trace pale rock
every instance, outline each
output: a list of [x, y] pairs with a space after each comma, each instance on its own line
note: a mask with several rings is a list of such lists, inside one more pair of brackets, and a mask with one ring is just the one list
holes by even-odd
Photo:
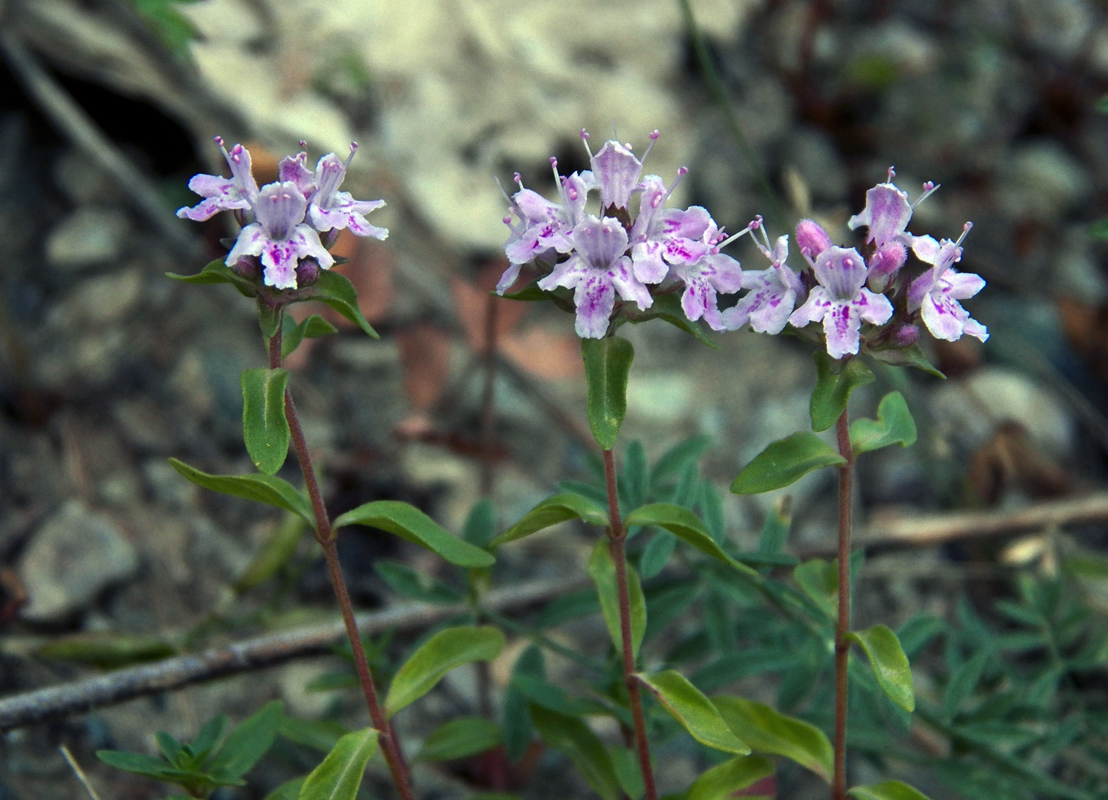
[[117, 209], [92, 206], [82, 206], [61, 219], [49, 233], [46, 243], [46, 257], [49, 264], [59, 270], [72, 271], [96, 265], [109, 263], [121, 257], [132, 228], [128, 215]]

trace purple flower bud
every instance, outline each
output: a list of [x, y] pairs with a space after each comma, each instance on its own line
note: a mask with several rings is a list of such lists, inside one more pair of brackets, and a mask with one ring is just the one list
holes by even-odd
[[297, 288], [301, 288], [312, 285], [318, 281], [320, 273], [320, 266], [318, 260], [312, 257], [308, 257], [300, 259], [295, 269], [296, 281]]
[[796, 237], [798, 246], [803, 256], [811, 262], [815, 260], [823, 251], [832, 246], [832, 242], [829, 235], [818, 223], [810, 219], [804, 219], [797, 223]]
[[262, 266], [260, 256], [248, 255], [239, 259], [230, 265], [230, 269], [236, 274], [245, 279], [254, 282], [260, 281], [262, 274]]
[[893, 340], [897, 348], [907, 348], [917, 343], [920, 338], [920, 330], [918, 326], [909, 324], [905, 324], [898, 329], [894, 335]]

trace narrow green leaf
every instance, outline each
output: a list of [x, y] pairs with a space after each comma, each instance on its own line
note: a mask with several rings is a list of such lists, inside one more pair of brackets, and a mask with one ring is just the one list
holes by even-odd
[[344, 735], [319, 766], [308, 775], [301, 788], [298, 800], [355, 800], [366, 766], [378, 748], [378, 731], [370, 728]]
[[943, 711], [949, 717], [954, 716], [965, 702], [971, 697], [981, 678], [988, 662], [992, 655], [990, 649], [979, 652], [957, 667], [949, 677], [944, 693], [943, 702]]
[[944, 632], [948, 627], [946, 621], [939, 617], [932, 614], [922, 613], [911, 618], [901, 625], [896, 632], [906, 656], [910, 659], [920, 652], [936, 637]]
[[794, 580], [800, 589], [831, 619], [836, 619], [838, 610], [838, 568], [837, 559], [829, 562], [823, 559], [813, 558], [797, 566], [793, 571]]
[[734, 732], [756, 752], [784, 756], [810, 770], [829, 783], [833, 769], [833, 749], [825, 734], [814, 726], [802, 720], [780, 713], [770, 706], [733, 696], [716, 696], [711, 699], [721, 715]]
[[163, 731], [158, 731], [155, 735], [155, 740], [159, 749], [170, 764], [176, 767], [187, 769], [192, 767], [187, 763], [188, 759], [187, 755], [182, 758], [183, 752], [183, 748], [180, 742], [171, 735]]
[[98, 750], [95, 754], [98, 759], [112, 767], [130, 773], [172, 782], [172, 777], [190, 777], [190, 773], [174, 769], [168, 762], [148, 755], [112, 750]]
[[590, 524], [606, 527], [610, 524], [607, 510], [584, 497], [574, 493], [562, 493], [546, 500], [536, 506], [514, 525], [489, 542], [492, 548], [522, 538], [538, 531], [572, 519], [581, 519]]
[[283, 716], [278, 725], [278, 733], [284, 738], [296, 744], [325, 753], [330, 752], [340, 738], [350, 732], [348, 728], [333, 720], [310, 720]]
[[242, 593], [268, 580], [286, 565], [293, 556], [304, 537], [303, 521], [295, 517], [286, 517], [256, 553], [253, 559], [234, 584], [234, 588], [237, 593]]
[[256, 468], [268, 475], [273, 475], [284, 465], [290, 440], [290, 429], [285, 413], [285, 393], [290, 373], [284, 369], [259, 369], [244, 370], [241, 381], [244, 402], [243, 411], [243, 424], [245, 444], [249, 455]]
[[885, 625], [877, 625], [862, 631], [851, 631], [846, 634], [847, 638], [858, 643], [865, 652], [880, 686], [889, 698], [900, 707], [909, 712], [913, 711], [915, 706], [913, 682], [909, 663], [894, 632]]
[[534, 731], [525, 694], [514, 682], [519, 678], [545, 679], [544, 657], [542, 651], [537, 645], [531, 644], [523, 651], [513, 666], [512, 679], [505, 694], [502, 713], [505, 751], [510, 762], [517, 762], [529, 749]]
[[652, 489], [657, 490], [667, 481], [679, 476], [689, 464], [694, 464], [699, 457], [714, 445], [714, 439], [710, 435], [702, 434], [687, 439], [671, 448], [658, 459], [650, 473], [650, 485]]
[[608, 748], [617, 780], [624, 795], [631, 800], [639, 800], [645, 793], [645, 785], [639, 761], [637, 752], [629, 747], [614, 746]]
[[919, 344], [917, 343], [905, 348], [896, 348], [872, 350], [866, 352], [876, 360], [891, 366], [906, 367], [913, 367], [940, 379], [946, 379], [945, 375], [930, 363]]
[[433, 577], [420, 572], [402, 562], [386, 559], [376, 559], [374, 563], [374, 569], [387, 585], [399, 594], [409, 599], [436, 604], [455, 604], [461, 602], [463, 598], [462, 594]]
[[645, 503], [649, 487], [649, 471], [645, 454], [642, 444], [637, 440], [633, 440], [626, 447], [619, 479], [619, 494], [628, 507], [634, 508]]
[[850, 394], [856, 389], [873, 382], [876, 377], [861, 359], [853, 358], [849, 360], [836, 372], [837, 364], [824, 351], [816, 351], [815, 356], [817, 380], [811, 396], [810, 409], [813, 430], [817, 432], [826, 430], [834, 425], [848, 406]]
[[681, 674], [673, 669], [649, 674], [637, 672], [636, 677], [652, 692], [666, 710], [699, 742], [715, 749], [739, 755], [748, 755], [751, 751], [745, 742], [739, 739], [712, 702]]
[[425, 739], [421, 748], [414, 758], [418, 761], [446, 761], [468, 757], [492, 749], [501, 743], [503, 739], [499, 726], [487, 719], [479, 717], [466, 717], [452, 720], [444, 724], [434, 731]]
[[629, 374], [634, 354], [633, 347], [627, 340], [614, 336], [601, 339], [582, 339], [581, 344], [587, 387], [587, 403], [588, 417], [593, 436], [602, 449], [611, 450], [615, 444], [626, 413], [626, 393]]
[[263, 800], [298, 800], [302, 788], [307, 776], [302, 776], [297, 778], [287, 781], [266, 796]]
[[264, 299], [260, 294], [256, 301], [259, 325], [264, 340], [267, 344], [280, 328], [284, 314], [284, 308], [283, 304], [274, 305]]
[[712, 537], [699, 517], [687, 508], [667, 503], [653, 503], [634, 510], [624, 519], [627, 526], [635, 525], [654, 526], [662, 528], [704, 553], [742, 572], [753, 575], [755, 571], [736, 561], [724, 552]]
[[188, 747], [193, 756], [201, 763], [223, 738], [229, 723], [227, 716], [220, 713], [208, 721], [201, 729]]
[[311, 299], [320, 301], [334, 309], [372, 338], [378, 339], [379, 335], [369, 324], [360, 310], [356, 290], [347, 278], [333, 270], [322, 270], [319, 274], [318, 282], [311, 287]]
[[283, 715], [283, 704], [279, 701], [271, 701], [232, 730], [222, 745], [205, 767], [211, 774], [239, 778], [246, 774], [269, 749], [272, 745], [277, 733], [279, 723]]
[[[605, 622], [617, 652], [623, 653], [619, 598], [618, 594], [615, 562], [611, 554], [609, 540], [605, 537], [596, 542], [586, 570], [596, 586]], [[646, 607], [638, 575], [628, 566], [627, 570], [628, 586], [630, 598], [630, 613], [632, 648], [632, 657], [636, 659], [646, 628]]]
[[177, 653], [177, 649], [164, 639], [153, 636], [131, 635], [113, 632], [75, 634], [51, 640], [35, 650], [36, 654], [47, 659], [68, 661], [87, 664], [105, 669], [110, 669], [162, 659]]
[[440, 631], [427, 640], [397, 671], [390, 686], [385, 702], [386, 713], [390, 716], [426, 694], [446, 673], [459, 666], [477, 661], [490, 661], [498, 656], [505, 644], [504, 634], [492, 627], [459, 626]]
[[601, 741], [583, 721], [533, 705], [531, 709], [532, 720], [540, 736], [547, 746], [564, 754], [572, 760], [591, 787], [604, 800], [619, 800], [620, 789], [609, 754]]
[[775, 770], [772, 762], [764, 756], [737, 756], [715, 766], [700, 775], [686, 793], [683, 800], [723, 800], [734, 796], [737, 791], [750, 787], [758, 781], [773, 774]]
[[771, 443], [742, 470], [732, 483], [730, 490], [737, 494], [757, 494], [788, 486], [809, 472], [825, 467], [844, 464], [847, 460], [812, 432], [797, 432], [783, 439]]
[[415, 507], [404, 502], [383, 500], [367, 503], [343, 514], [333, 522], [335, 530], [345, 525], [358, 524], [380, 529], [428, 549], [455, 565], [474, 568], [491, 566], [496, 560], [492, 555], [452, 535]]
[[930, 800], [927, 796], [905, 783], [895, 780], [890, 780], [867, 786], [860, 786], [849, 789], [847, 793], [858, 800]]
[[862, 419], [855, 420], [850, 426], [850, 440], [855, 455], [871, 451], [895, 444], [899, 444], [905, 447], [911, 446], [916, 440], [917, 436], [916, 426], [903, 397], [899, 392], [891, 392], [882, 399], [877, 410], [878, 420]]
[[205, 266], [200, 273], [192, 275], [182, 275], [170, 272], [165, 274], [169, 278], [183, 282], [198, 285], [227, 283], [233, 285], [243, 296], [250, 297], [256, 296], [256, 287], [249, 281], [235, 273], [224, 264], [224, 259], [216, 259]]
[[317, 314], [311, 314], [297, 325], [290, 315], [286, 314], [283, 316], [282, 349], [282, 359], [287, 358], [301, 343], [306, 338], [317, 338], [339, 332], [336, 327]]
[[264, 475], [226, 476], [212, 475], [193, 468], [174, 458], [170, 458], [169, 462], [178, 473], [195, 484], [225, 494], [274, 506], [299, 515], [314, 529], [314, 518], [309, 502], [287, 482], [274, 476]]
[[643, 579], [649, 580], [659, 574], [664, 568], [675, 550], [677, 538], [668, 531], [657, 531], [642, 552], [639, 562], [639, 569]]
[[773, 509], [768, 513], [759, 538], [757, 553], [762, 556], [775, 556], [783, 553], [791, 525], [791, 512], [789, 506], [788, 498], [782, 498], [775, 504]]
[[464, 523], [461, 538], [477, 547], [484, 548], [489, 546], [496, 534], [496, 512], [493, 504], [489, 499], [485, 498], [479, 501], [473, 506]]

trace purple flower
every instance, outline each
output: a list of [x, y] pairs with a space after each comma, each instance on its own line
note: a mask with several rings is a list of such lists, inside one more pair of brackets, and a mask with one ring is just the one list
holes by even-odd
[[583, 338], [603, 338], [608, 329], [610, 316], [614, 308], [616, 291], [625, 300], [635, 302], [641, 310], [652, 305], [653, 299], [648, 290], [634, 275], [631, 260], [626, 254], [628, 239], [626, 231], [617, 219], [607, 217], [600, 219], [588, 214], [573, 230], [571, 236], [573, 249], [567, 260], [555, 266], [553, 272], [538, 281], [538, 287], [548, 292], [559, 286], [575, 289], [574, 299], [576, 310], [575, 331]]
[[984, 287], [985, 281], [976, 274], [958, 272], [951, 266], [960, 260], [962, 252], [960, 244], [973, 223], [967, 223], [961, 236], [956, 242], [946, 239], [939, 242], [929, 236], [917, 237], [912, 249], [917, 257], [933, 266], [911, 284], [908, 294], [908, 311], [919, 310], [924, 323], [935, 338], [954, 342], [964, 334], [972, 336], [983, 342], [989, 337], [986, 327], [970, 317], [958, 301], [973, 297]]
[[353, 199], [350, 193], [337, 190], [344, 178], [347, 167], [357, 148], [357, 144], [352, 142], [350, 155], [344, 163], [333, 153], [323, 156], [317, 164], [315, 179], [316, 189], [308, 209], [308, 216], [313, 226], [319, 231], [346, 229], [358, 236], [385, 240], [389, 230], [368, 223], [364, 215], [385, 205], [384, 200], [361, 201]]
[[682, 298], [682, 308], [690, 321], [695, 321], [703, 317], [711, 328], [718, 331], [725, 329], [721, 314], [718, 308], [717, 293], [734, 294], [742, 288], [744, 274], [738, 261], [729, 256], [719, 253], [719, 241], [725, 237], [713, 221], [704, 235], [702, 243], [709, 248], [706, 253], [694, 258], [674, 263], [669, 274], [685, 283], [685, 289]]
[[514, 176], [520, 189], [510, 200], [510, 209], [521, 221], [514, 225], [510, 216], [504, 220], [512, 232], [504, 248], [511, 264], [497, 284], [496, 291], [501, 294], [515, 283], [522, 265], [554, 253], [565, 254], [573, 248], [571, 233], [584, 217], [584, 209], [591, 183], [591, 173], [573, 173], [564, 179], [558, 172], [556, 159], [550, 158], [559, 192], [561, 203], [551, 202], [532, 190], [525, 189], [518, 173]]
[[[640, 188], [639, 181], [643, 166], [642, 161], [636, 157], [628, 145], [621, 144], [614, 140], [608, 140], [594, 156], [588, 145], [588, 133], [582, 128], [581, 136], [589, 153], [592, 172], [601, 196], [601, 208], [604, 213], [610, 208], [627, 209], [633, 192]], [[650, 136], [651, 144], [644, 155], [644, 159], [660, 134], [656, 129]]]
[[770, 261], [772, 266], [764, 270], [747, 270], [742, 273], [742, 288], [749, 291], [733, 307], [722, 312], [723, 330], [735, 330], [749, 322], [753, 331], [775, 335], [782, 331], [794, 309], [797, 298], [803, 291], [803, 284], [799, 276], [785, 264], [788, 256], [788, 236], [784, 235], [778, 238], [774, 246], [770, 249], [768, 236], [759, 216], [743, 233], [758, 229], [762, 231], [764, 244], [755, 240], [759, 248]]
[[681, 168], [673, 185], [667, 188], [660, 177], [651, 175], [644, 180], [639, 213], [630, 231], [631, 254], [636, 276], [642, 283], [655, 284], [664, 280], [670, 272], [670, 267], [690, 267], [709, 253], [714, 244], [707, 241], [708, 231], [717, 229], [710, 215], [703, 207], [693, 206], [686, 210], [664, 208], [664, 204], [687, 169]]
[[914, 237], [905, 230], [915, 207], [939, 187], [931, 182], [924, 183], [924, 191], [914, 204], [909, 204], [907, 193], [895, 186], [892, 182], [895, 172], [891, 166], [888, 171], [888, 182], [880, 184], [867, 191], [867, 200], [865, 209], [859, 214], [852, 216], [848, 223], [851, 231], [865, 225], [868, 229], [866, 243], [874, 242], [879, 249], [893, 242], [898, 242], [907, 247], [911, 246]]
[[254, 206], [257, 221], [244, 227], [226, 259], [226, 265], [232, 266], [249, 256], [260, 256], [264, 284], [280, 289], [297, 289], [296, 269], [301, 258], [313, 257], [321, 269], [328, 269], [335, 260], [322, 245], [316, 231], [303, 221], [308, 203], [292, 180], [265, 185], [257, 195]]
[[232, 173], [232, 178], [228, 179], [223, 177], [199, 173], [189, 180], [189, 189], [205, 198], [194, 207], [181, 207], [176, 213], [178, 217], [202, 222], [222, 210], [251, 209], [258, 194], [258, 188], [251, 171], [251, 161], [249, 153], [241, 144], [236, 144], [228, 154], [221, 137], [216, 137], [216, 141], [229, 165]]
[[809, 263], [814, 263], [815, 258], [824, 250], [833, 245], [829, 235], [823, 227], [811, 219], [802, 219], [796, 224], [796, 235], [798, 247], [801, 253]]
[[828, 354], [837, 359], [849, 354], [857, 354], [860, 344], [861, 321], [881, 324], [889, 320], [893, 312], [892, 305], [886, 297], [863, 288], [868, 271], [865, 262], [856, 250], [830, 246], [817, 256], [814, 266], [814, 273], [820, 285], [813, 288], [806, 303], [791, 314], [788, 322], [797, 327], [803, 327], [814, 321], [823, 321]]

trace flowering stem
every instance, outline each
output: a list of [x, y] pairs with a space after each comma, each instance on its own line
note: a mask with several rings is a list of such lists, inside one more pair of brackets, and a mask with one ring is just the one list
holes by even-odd
[[846, 637], [850, 629], [850, 566], [852, 515], [852, 492], [854, 455], [849, 435], [848, 415], [845, 408], [836, 423], [839, 452], [847, 462], [839, 467], [839, 532], [838, 555], [838, 612], [835, 642], [835, 690], [834, 753], [834, 770], [831, 796], [832, 800], [846, 800], [845, 754], [848, 689], [848, 662], [850, 643]]
[[610, 525], [609, 533], [610, 551], [615, 565], [620, 619], [622, 657], [624, 676], [634, 728], [634, 738], [644, 782], [646, 800], [658, 800], [651, 763], [639, 682], [636, 678], [632, 639], [630, 597], [625, 546], [626, 534], [619, 511], [614, 460], [611, 450], [603, 450], [603, 458], [609, 509]]
[[[380, 733], [379, 742], [393, 781], [402, 800], [414, 800], [408, 768], [400, 749], [394, 728], [386, 716], [380, 702], [359, 634], [350, 597], [343, 577], [337, 551], [337, 537], [328, 516], [309, 451], [290, 393], [287, 389], [285, 395], [285, 413], [289, 425], [291, 442], [304, 478], [316, 523], [315, 537], [323, 550], [329, 574], [350, 643], [357, 673], [374, 727]], [[279, 323], [275, 334], [269, 341], [269, 369], [277, 369], [281, 367], [282, 331]]]

